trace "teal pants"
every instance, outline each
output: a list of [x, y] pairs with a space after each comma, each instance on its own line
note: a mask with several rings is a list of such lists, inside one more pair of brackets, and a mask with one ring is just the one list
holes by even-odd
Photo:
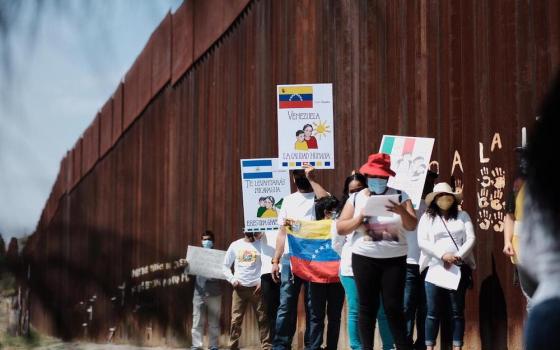
[[[350, 349], [362, 349], [359, 333], [358, 321], [359, 319], [359, 304], [357, 287], [353, 276], [340, 276], [340, 279], [346, 294], [348, 315], [347, 318], [347, 326], [350, 345]], [[389, 326], [388, 322], [381, 300], [377, 317], [378, 325], [383, 345], [383, 350], [390, 350], [394, 348], [394, 341]]]

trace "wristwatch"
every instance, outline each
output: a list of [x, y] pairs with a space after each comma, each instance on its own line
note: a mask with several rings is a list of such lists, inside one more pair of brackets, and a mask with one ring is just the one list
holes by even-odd
[[277, 265], [279, 263], [279, 259], [272, 258], [271, 261], [272, 264], [276, 263]]

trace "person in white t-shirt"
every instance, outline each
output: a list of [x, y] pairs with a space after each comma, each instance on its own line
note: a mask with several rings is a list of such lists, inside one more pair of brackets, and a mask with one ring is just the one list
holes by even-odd
[[[417, 222], [416, 215], [408, 195], [387, 186], [388, 178], [396, 174], [390, 169], [391, 159], [388, 154], [378, 153], [369, 155], [367, 162], [359, 169], [367, 177], [368, 187], [347, 201], [337, 224], [337, 230], [340, 235], [354, 234], [352, 249], [352, 267], [359, 297], [359, 329], [362, 349], [373, 350], [375, 321], [379, 307], [379, 298], [371, 296], [381, 295], [397, 350], [412, 350], [412, 339], [407, 336], [403, 305], [407, 249], [406, 232], [415, 229]], [[387, 209], [392, 215], [366, 217], [363, 211], [370, 196], [394, 194], [400, 197], [400, 203], [393, 202]]]
[[[415, 230], [408, 233], [406, 237], [408, 246], [407, 261], [407, 268], [404, 297], [404, 309], [407, 325], [407, 335], [413, 338], [414, 328], [416, 324], [416, 341], [414, 342], [415, 350], [426, 350], [425, 339], [425, 329], [424, 327], [426, 315], [426, 299], [424, 286], [425, 272], [421, 274], [419, 267], [419, 261], [421, 253], [417, 237], [417, 231]], [[436, 172], [430, 170], [427, 172], [422, 195], [422, 200], [416, 212], [418, 218], [421, 218], [427, 208], [424, 200], [426, 196], [433, 191], [434, 183], [438, 176]]]
[[472, 251], [475, 241], [474, 227], [469, 216], [465, 211], [459, 210], [459, 205], [462, 195], [454, 192], [448, 183], [438, 183], [430, 194], [426, 196], [425, 202], [428, 208], [418, 224], [418, 243], [421, 250], [421, 254], [419, 263], [421, 273], [426, 267], [431, 268], [442, 263], [447, 270], [454, 264], [461, 266], [461, 277], [457, 290], [451, 290], [440, 287], [426, 280], [425, 287], [427, 306], [427, 314], [425, 324], [425, 343], [428, 350], [433, 350], [439, 328], [439, 319], [441, 300], [449, 303], [452, 315], [453, 349], [458, 350], [462, 349], [465, 326], [464, 311], [466, 290], [471, 282], [472, 271], [475, 267], [474, 257]]
[[[224, 258], [223, 270], [227, 281], [233, 286], [232, 307], [230, 341], [229, 348], [235, 350], [239, 348], [239, 340], [241, 333], [241, 327], [245, 312], [248, 305], [252, 306], [257, 317], [262, 349], [271, 349], [269, 327], [260, 289], [261, 285], [261, 254], [260, 233], [245, 232], [245, 237], [232, 242], [229, 247]], [[234, 273], [230, 270], [233, 264]]]
[[[290, 264], [289, 246], [286, 242], [286, 220], [315, 220], [315, 199], [321, 198], [329, 194], [314, 180], [313, 174], [314, 168], [309, 166], [302, 170], [293, 170], [292, 175], [297, 191], [285, 197], [278, 216], [278, 224], [279, 228], [275, 254], [272, 260], [272, 276], [275, 281], [281, 283], [280, 290], [280, 303], [277, 314], [275, 336], [273, 342], [273, 349], [290, 349], [296, 328], [297, 316], [297, 306], [301, 287], [307, 282], [292, 274]], [[306, 313], [306, 330], [304, 338], [305, 345], [309, 346], [309, 313], [307, 309], [309, 304], [306, 297], [305, 303]], [[282, 273], [280, 276], [280, 262], [282, 267]]]
[[[359, 334], [359, 301], [357, 289], [352, 268], [352, 248], [355, 237], [353, 233], [346, 235], [339, 235], [336, 231], [336, 225], [333, 225], [332, 240], [332, 246], [334, 250], [338, 252], [341, 257], [340, 268], [340, 279], [345, 291], [347, 306], [347, 329], [350, 349], [355, 350], [360, 350], [362, 347]], [[344, 204], [350, 199], [354, 207], [355, 205], [355, 194], [361, 191], [367, 187], [367, 178], [358, 172], [355, 172], [345, 180], [345, 183], [342, 196]], [[380, 304], [377, 319], [379, 331], [381, 337], [383, 350], [390, 350], [394, 348], [394, 342], [383, 306], [380, 298]]]

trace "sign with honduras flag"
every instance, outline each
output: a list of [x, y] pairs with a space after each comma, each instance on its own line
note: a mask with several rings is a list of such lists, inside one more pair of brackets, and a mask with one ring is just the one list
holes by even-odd
[[334, 136], [332, 84], [301, 84], [297, 85], [277, 85], [278, 126], [279, 160], [279, 167], [283, 169], [300, 169], [307, 164], [319, 169], [334, 169]]
[[292, 273], [305, 280], [318, 283], [328, 283], [339, 282], [339, 273], [340, 257], [332, 247], [331, 233], [333, 221], [329, 220], [310, 221], [302, 220], [293, 221], [289, 220], [287, 228], [291, 267]]
[[381, 143], [380, 152], [391, 155], [391, 169], [397, 174], [389, 179], [388, 186], [402, 191], [408, 194], [415, 208], [418, 209], [420, 202], [432, 152], [434, 143], [434, 138], [409, 137], [405, 136], [384, 135]]
[[277, 221], [278, 211], [281, 207], [283, 198], [290, 194], [290, 180], [288, 171], [278, 170], [278, 160], [273, 158], [263, 158], [259, 159], [241, 159], [241, 177], [242, 183], [245, 230], [247, 232], [257, 232], [278, 229]]

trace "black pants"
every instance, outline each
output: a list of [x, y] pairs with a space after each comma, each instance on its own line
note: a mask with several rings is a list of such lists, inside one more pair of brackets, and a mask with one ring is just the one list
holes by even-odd
[[327, 350], [337, 350], [340, 330], [341, 313], [343, 306], [345, 293], [341, 283], [319, 283], [309, 282], [308, 286], [309, 306], [310, 315], [309, 320], [309, 339], [310, 343], [306, 348], [314, 350], [320, 349], [323, 342], [323, 338], [325, 322], [325, 313], [327, 316], [328, 323], [327, 330]]
[[359, 331], [363, 350], [373, 349], [375, 325], [379, 304], [379, 294], [381, 294], [385, 311], [397, 350], [412, 350], [412, 339], [407, 335], [405, 318], [403, 310], [403, 303], [406, 272], [406, 256], [392, 258], [380, 259], [352, 254], [352, 266], [357, 287], [360, 307], [359, 314]]
[[270, 335], [270, 339], [274, 339], [275, 334], [277, 313], [278, 308], [280, 300], [280, 283], [275, 283], [272, 278], [271, 273], [261, 275], [261, 286], [262, 294], [266, 312], [269, 322]]

